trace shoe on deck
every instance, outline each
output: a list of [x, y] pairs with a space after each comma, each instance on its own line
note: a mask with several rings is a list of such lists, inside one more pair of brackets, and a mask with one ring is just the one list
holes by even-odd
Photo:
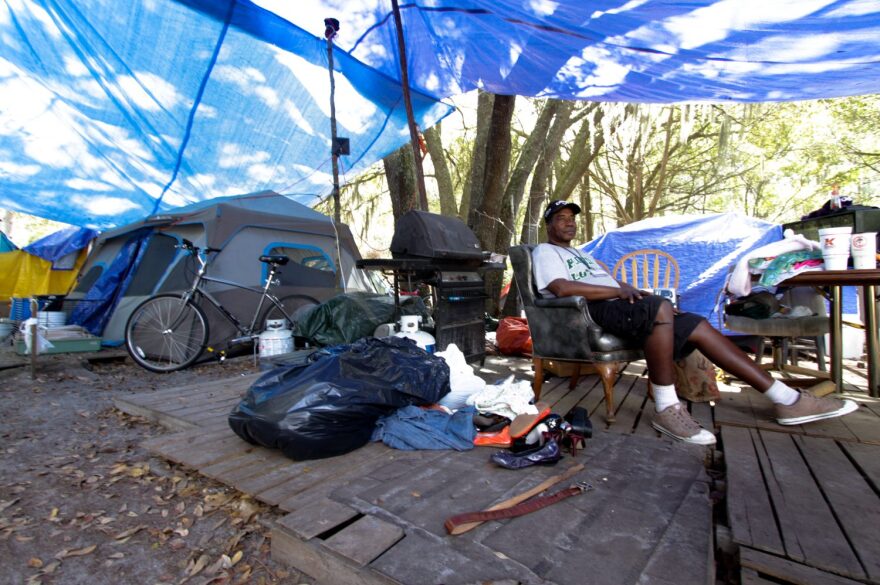
[[801, 393], [799, 398], [794, 404], [787, 406], [779, 404], [775, 404], [777, 422], [782, 425], [794, 425], [807, 423], [819, 420], [841, 416], [852, 412], [858, 409], [858, 404], [851, 400], [843, 400], [827, 397], [818, 398], [808, 393]]
[[700, 445], [713, 445], [717, 442], [714, 434], [702, 428], [679, 403], [654, 414], [652, 425], [655, 429], [680, 441]]

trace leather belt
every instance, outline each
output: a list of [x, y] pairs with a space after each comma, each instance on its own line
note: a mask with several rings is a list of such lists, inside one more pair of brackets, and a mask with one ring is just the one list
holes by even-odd
[[508, 507], [499, 509], [465, 513], [452, 516], [445, 521], [444, 525], [449, 534], [456, 534], [455, 529], [462, 524], [477, 523], [493, 520], [516, 517], [530, 513], [551, 505], [572, 496], [581, 494], [594, 488], [591, 484], [580, 481], [570, 487], [559, 491], [553, 494], [532, 499], [525, 502]]

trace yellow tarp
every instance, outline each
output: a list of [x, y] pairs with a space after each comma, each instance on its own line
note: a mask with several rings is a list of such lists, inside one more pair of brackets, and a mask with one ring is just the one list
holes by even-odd
[[72, 287], [79, 270], [87, 256], [87, 250], [83, 249], [79, 254], [73, 270], [52, 270], [52, 263], [41, 258], [20, 250], [0, 253], [0, 299], [5, 300], [12, 298], [26, 298], [36, 295], [66, 295]]

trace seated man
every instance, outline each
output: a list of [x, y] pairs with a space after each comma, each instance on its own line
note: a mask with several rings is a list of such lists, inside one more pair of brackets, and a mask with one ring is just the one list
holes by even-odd
[[576, 215], [581, 211], [578, 205], [564, 201], [552, 201], [543, 215], [547, 225], [548, 243], [538, 245], [533, 252], [535, 283], [541, 295], [547, 297], [584, 296], [587, 300], [591, 316], [604, 330], [625, 339], [634, 340], [643, 346], [655, 400], [654, 428], [679, 440], [702, 445], [715, 444], [714, 434], [700, 427], [680, 404], [675, 391], [673, 363], [697, 348], [716, 365], [759, 390], [775, 404], [777, 422], [786, 425], [801, 424], [846, 414], [858, 409], [854, 401], [815, 397], [806, 393], [802, 394], [772, 377], [703, 318], [694, 314], [677, 312], [669, 301], [613, 279], [591, 256], [570, 245], [576, 233]]

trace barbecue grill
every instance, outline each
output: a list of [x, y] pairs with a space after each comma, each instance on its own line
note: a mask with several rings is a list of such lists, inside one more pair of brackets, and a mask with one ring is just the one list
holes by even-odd
[[356, 264], [359, 268], [379, 270], [393, 274], [395, 301], [399, 306], [400, 287], [405, 284], [407, 290], [415, 290], [421, 283], [430, 286], [432, 291], [435, 348], [440, 352], [453, 342], [461, 350], [468, 362], [483, 361], [485, 357], [485, 304], [487, 297], [482, 274], [489, 270], [503, 270], [503, 264], [487, 262], [489, 252], [483, 252], [475, 235], [460, 219], [419, 211], [410, 211], [399, 219], [390, 248], [393, 258], [383, 259], [358, 260]]

